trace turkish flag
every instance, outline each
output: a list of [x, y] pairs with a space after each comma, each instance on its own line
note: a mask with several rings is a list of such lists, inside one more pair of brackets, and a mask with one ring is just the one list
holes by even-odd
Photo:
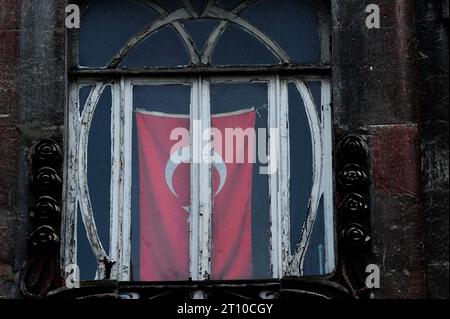
[[[190, 122], [189, 117], [149, 112], [136, 112], [139, 157], [140, 241], [140, 279], [146, 281], [167, 281], [186, 280], [190, 277], [189, 270], [190, 158], [180, 154], [190, 154], [190, 141], [171, 140], [170, 136], [174, 129], [182, 129], [189, 130]], [[255, 110], [247, 110], [240, 112], [212, 116], [211, 125], [215, 130], [213, 141], [212, 183], [213, 187], [212, 198], [213, 202], [212, 223], [212, 279], [223, 280], [252, 278], [251, 203], [252, 193], [253, 160], [255, 146], [254, 135], [248, 134], [239, 144], [239, 138], [225, 138], [230, 131], [241, 132], [255, 128]], [[227, 159], [233, 159], [232, 163], [225, 163]], [[180, 152], [189, 149], [187, 153]]]

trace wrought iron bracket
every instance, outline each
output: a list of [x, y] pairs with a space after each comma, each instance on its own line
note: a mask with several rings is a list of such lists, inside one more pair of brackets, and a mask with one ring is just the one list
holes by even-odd
[[21, 277], [20, 287], [23, 295], [27, 298], [44, 298], [49, 291], [61, 286], [62, 278], [61, 280], [58, 261], [59, 259], [59, 246], [60, 242], [59, 235], [61, 219], [61, 197], [62, 189], [61, 166], [62, 153], [60, 147], [56, 141], [52, 139], [43, 139], [38, 141], [30, 148], [32, 175], [31, 184], [30, 188], [34, 198], [34, 203], [30, 211], [31, 227], [31, 234], [29, 240], [29, 249], [28, 260]]
[[341, 137], [337, 144], [334, 160], [336, 179], [335, 199], [337, 210], [337, 222], [338, 250], [339, 254], [336, 271], [333, 280], [347, 287], [353, 298], [369, 298], [370, 290], [366, 287], [365, 280], [367, 275], [365, 271], [371, 260], [370, 193], [370, 184], [369, 149], [363, 135], [348, 134]]

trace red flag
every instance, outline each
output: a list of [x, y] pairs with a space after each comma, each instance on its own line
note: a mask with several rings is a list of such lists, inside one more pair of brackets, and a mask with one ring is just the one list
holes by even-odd
[[[189, 140], [181, 144], [177, 141], [170, 140], [171, 131], [176, 128], [188, 129], [190, 122], [188, 116], [176, 116], [164, 114], [137, 112], [136, 117], [139, 146], [140, 214], [140, 279], [146, 281], [158, 281], [185, 280], [189, 278], [189, 239], [190, 165], [187, 161], [183, 163], [171, 161], [171, 150], [177, 144], [177, 150], [189, 146]], [[221, 280], [230, 279], [248, 279], [252, 277], [251, 207], [252, 181], [253, 164], [247, 160], [253, 156], [254, 144], [254, 136], [249, 135], [244, 149], [239, 150], [245, 154], [245, 163], [223, 163], [236, 149], [235, 145], [225, 147], [225, 138], [227, 130], [255, 128], [255, 111], [247, 111], [239, 113], [213, 116], [211, 126], [222, 134], [222, 146], [216, 138], [213, 143], [214, 153], [212, 168], [213, 190], [212, 240], [212, 278]], [[240, 154], [235, 154], [235, 160]]]
[[214, 190], [212, 221], [212, 279], [220, 280], [247, 279], [252, 279], [252, 250], [251, 227], [251, 208], [253, 163], [249, 160], [253, 159], [255, 146], [254, 135], [250, 134], [247, 138], [231, 138], [225, 138], [232, 130], [240, 129], [243, 134], [249, 129], [255, 130], [255, 111], [248, 111], [232, 115], [226, 114], [218, 116], [213, 116], [211, 126], [219, 130], [223, 138], [221, 147], [213, 142], [214, 151], [221, 155], [221, 159], [233, 159], [231, 163], [226, 164], [227, 171], [225, 184], [221, 190], [217, 193], [219, 186], [218, 169], [212, 169]]
[[172, 193], [166, 182], [165, 170], [170, 157], [170, 151], [175, 141], [170, 141], [171, 131], [176, 127], [189, 129], [189, 120], [185, 118], [152, 115], [138, 112], [136, 118], [138, 137], [139, 160], [140, 208], [140, 279], [146, 281], [158, 281], [187, 280], [189, 276], [189, 226], [188, 222], [189, 214], [183, 207], [189, 206], [190, 177], [189, 172], [189, 164], [180, 164], [170, 182], [176, 195]]

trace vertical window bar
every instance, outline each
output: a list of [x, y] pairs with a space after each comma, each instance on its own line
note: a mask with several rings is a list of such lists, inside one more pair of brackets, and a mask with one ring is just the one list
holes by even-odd
[[194, 147], [195, 152], [194, 156], [199, 155], [198, 162], [200, 167], [199, 172], [200, 191], [199, 222], [200, 248], [200, 259], [199, 278], [204, 280], [209, 279], [211, 272], [211, 233], [212, 189], [211, 166], [211, 133], [210, 135], [211, 127], [210, 104], [210, 89], [209, 82], [199, 77], [200, 89], [200, 118], [199, 125], [200, 131], [196, 140], [201, 149], [199, 150]]
[[63, 211], [65, 212], [62, 217], [63, 218], [62, 227], [62, 235], [61, 255], [63, 259], [61, 263], [63, 274], [68, 265], [72, 264], [76, 264], [77, 258], [77, 250], [76, 235], [77, 231], [78, 191], [78, 179], [77, 175], [78, 159], [78, 147], [79, 125], [80, 118], [79, 115], [79, 90], [80, 88], [78, 82], [69, 86], [69, 103], [68, 110], [66, 114], [67, 125], [66, 138], [67, 142], [66, 160], [67, 165], [64, 166], [64, 179], [66, 182], [64, 190], [64, 204]]
[[121, 109], [121, 121], [123, 126], [123, 130], [121, 134], [122, 149], [123, 155], [121, 155], [123, 168], [123, 177], [121, 194], [122, 194], [121, 202], [122, 232], [122, 241], [121, 270], [119, 280], [126, 281], [130, 279], [131, 240], [131, 195], [132, 173], [132, 135], [133, 117], [132, 94], [132, 84], [131, 80], [126, 81], [122, 76], [121, 83], [121, 90], [123, 94]]
[[121, 119], [121, 86], [119, 82], [115, 82], [113, 85], [111, 119], [111, 135], [112, 139], [111, 148], [111, 176], [110, 199], [110, 249], [109, 254], [111, 259], [114, 263], [111, 273], [111, 279], [117, 279], [120, 273], [120, 255], [122, 242], [121, 239], [121, 225], [120, 194], [123, 172], [123, 167], [121, 159], [121, 134], [122, 130]]
[[[334, 229], [333, 202], [333, 185], [332, 174], [326, 174], [323, 174], [322, 190], [323, 192], [324, 212], [325, 236], [325, 272], [330, 273], [334, 271], [335, 263]], [[323, 132], [323, 146], [322, 146], [324, 153], [323, 160], [324, 158], [323, 168], [324, 166], [324, 172], [332, 172], [332, 127], [331, 104], [331, 86], [329, 80], [322, 80], [321, 108]]]
[[280, 162], [278, 167], [279, 173], [278, 199], [279, 201], [279, 218], [280, 222], [279, 229], [280, 234], [279, 234], [281, 245], [280, 249], [281, 253], [281, 265], [282, 277], [287, 271], [288, 265], [291, 256], [290, 241], [290, 209], [289, 198], [290, 194], [289, 190], [290, 170], [289, 135], [288, 98], [288, 86], [287, 81], [278, 79], [278, 83], [280, 94], [279, 96], [280, 100], [277, 104], [279, 109], [279, 120], [278, 124], [279, 132], [279, 146]]
[[[270, 259], [273, 277], [277, 278], [281, 277], [281, 272], [282, 266], [280, 262], [282, 257], [279, 255], [281, 252], [281, 242], [279, 229], [278, 198], [278, 181], [279, 152], [277, 151], [278, 139], [278, 120], [277, 113], [280, 93], [279, 78], [278, 75], [269, 82], [268, 102], [269, 104], [269, 114], [268, 118], [269, 124], [269, 161], [268, 165], [270, 202], [270, 234], [271, 248]], [[273, 175], [269, 173], [273, 171]]]
[[200, 199], [199, 192], [200, 186], [199, 173], [199, 165], [196, 164], [194, 160], [195, 153], [198, 143], [198, 133], [197, 123], [200, 118], [200, 104], [199, 99], [200, 93], [200, 81], [195, 80], [192, 86], [190, 113], [190, 130], [191, 138], [190, 142], [191, 152], [190, 156], [191, 158], [190, 170], [191, 190], [190, 223], [189, 222], [190, 228], [190, 275], [193, 280], [199, 280], [199, 215]]
[[[209, 83], [200, 77], [194, 82], [191, 109], [191, 216], [190, 257], [190, 271], [193, 280], [205, 280], [209, 279], [211, 272], [211, 200], [212, 196], [211, 173], [211, 152], [207, 150], [207, 146], [211, 147], [211, 136], [205, 136], [204, 133], [210, 131], [211, 124], [210, 113], [210, 104]], [[195, 291], [192, 297], [195, 299], [202, 299], [206, 296], [203, 291]], [[203, 154], [202, 150], [206, 150]]]

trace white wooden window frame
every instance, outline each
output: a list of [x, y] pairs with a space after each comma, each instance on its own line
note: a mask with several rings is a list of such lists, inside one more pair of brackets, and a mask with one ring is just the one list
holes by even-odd
[[[130, 39], [117, 53], [105, 68], [96, 69], [78, 68], [76, 78], [69, 86], [69, 101], [66, 116], [66, 144], [62, 256], [63, 271], [68, 264], [77, 264], [77, 233], [80, 227], [84, 227], [97, 262], [96, 279], [130, 280], [132, 155], [133, 85], [151, 85], [180, 84], [191, 85], [190, 119], [201, 122], [198, 132], [191, 132], [193, 154], [209, 141], [201, 140], [201, 130], [211, 128], [210, 113], [209, 87], [212, 82], [263, 82], [268, 84], [268, 128], [279, 127], [279, 133], [275, 138], [277, 149], [269, 148], [269, 153], [276, 153], [277, 173], [269, 176], [270, 203], [270, 255], [273, 278], [303, 275], [303, 266], [321, 198], [323, 198], [325, 217], [325, 273], [334, 271], [335, 261], [332, 166], [332, 148], [331, 91], [329, 76], [284, 76], [269, 67], [266, 76], [239, 76], [202, 74], [201, 69], [211, 61], [211, 56], [220, 37], [230, 24], [236, 25], [253, 35], [277, 57], [283, 71], [283, 64], [293, 66], [286, 52], [270, 37], [239, 15], [244, 10], [253, 4], [255, 0], [246, 0], [231, 10], [226, 10], [217, 5], [217, 0], [209, 0], [202, 13], [197, 13], [189, 0], [183, 0], [184, 7], [170, 13], [152, 0], [141, 0], [148, 6], [161, 16]], [[311, 133], [313, 164], [313, 183], [306, 220], [296, 247], [290, 247], [289, 180], [290, 176], [289, 160], [288, 83], [294, 83], [303, 99]], [[90, 126], [99, 98], [105, 86], [110, 86], [112, 94], [111, 117], [111, 171], [109, 252], [105, 251], [99, 238], [92, 209], [87, 180], [87, 155]], [[202, 75], [190, 76], [179, 75], [169, 78], [155, 77], [132, 77], [133, 71], [121, 70], [117, 67], [127, 54], [141, 42], [167, 25], [171, 25], [180, 36], [190, 55], [191, 65]], [[191, 208], [192, 214], [190, 236], [190, 272], [193, 280], [206, 279], [211, 272], [210, 258], [211, 250], [211, 166], [206, 164], [191, 164]], [[182, 21], [198, 18], [216, 19], [220, 21], [209, 37], [203, 49], [198, 51]], [[326, 64], [330, 62], [329, 40], [330, 18], [327, 12], [325, 0], [316, 0], [320, 23], [320, 31], [322, 44], [321, 63]], [[321, 112], [319, 113], [307, 85], [307, 81], [321, 81]], [[93, 86], [80, 116], [79, 94], [81, 87]], [[76, 43], [72, 47], [71, 53], [74, 67], [78, 65], [78, 47]], [[112, 79], [108, 75], [111, 70], [121, 72]], [[77, 225], [78, 208], [84, 225]], [[91, 71], [99, 76], [85, 76]]]
[[[234, 76], [161, 78], [157, 79], [125, 77], [108, 82], [97, 79], [79, 81], [71, 85], [67, 132], [67, 154], [64, 226], [64, 265], [77, 264], [76, 232], [78, 227], [76, 215], [79, 207], [89, 241], [97, 261], [96, 279], [105, 279], [107, 263], [112, 265], [109, 278], [124, 281], [130, 280], [131, 240], [131, 195], [132, 161], [133, 85], [163, 85], [178, 84], [191, 86], [190, 119], [200, 124], [199, 130], [191, 132], [193, 153], [198, 155], [208, 141], [202, 140], [202, 131], [211, 125], [209, 88], [211, 83], [266, 83], [268, 87], [268, 128], [279, 128], [279, 134], [268, 138], [276, 140], [277, 149], [269, 148], [269, 158], [276, 158], [278, 168], [275, 174], [269, 175], [270, 213], [270, 258], [273, 278], [302, 275], [304, 261], [322, 195], [324, 200], [325, 240], [325, 271], [329, 273], [334, 270], [335, 258], [332, 190], [330, 82], [325, 78], [283, 77], [276, 75], [254, 77]], [[307, 218], [297, 247], [290, 247], [290, 243], [289, 166], [288, 83], [294, 83], [303, 98], [311, 132], [313, 164], [313, 182]], [[111, 155], [110, 224], [109, 253], [104, 250], [96, 229], [95, 217], [92, 211], [87, 178], [87, 155], [89, 131], [93, 115], [100, 96], [106, 86], [110, 86], [112, 95], [111, 118]], [[190, 235], [190, 275], [193, 280], [205, 280], [211, 273], [211, 216], [212, 212], [211, 183], [211, 164], [191, 164], [191, 212]], [[313, 80], [322, 82], [321, 116], [317, 111], [316, 105], [306, 83]], [[93, 86], [80, 116], [79, 91], [83, 86]]]

